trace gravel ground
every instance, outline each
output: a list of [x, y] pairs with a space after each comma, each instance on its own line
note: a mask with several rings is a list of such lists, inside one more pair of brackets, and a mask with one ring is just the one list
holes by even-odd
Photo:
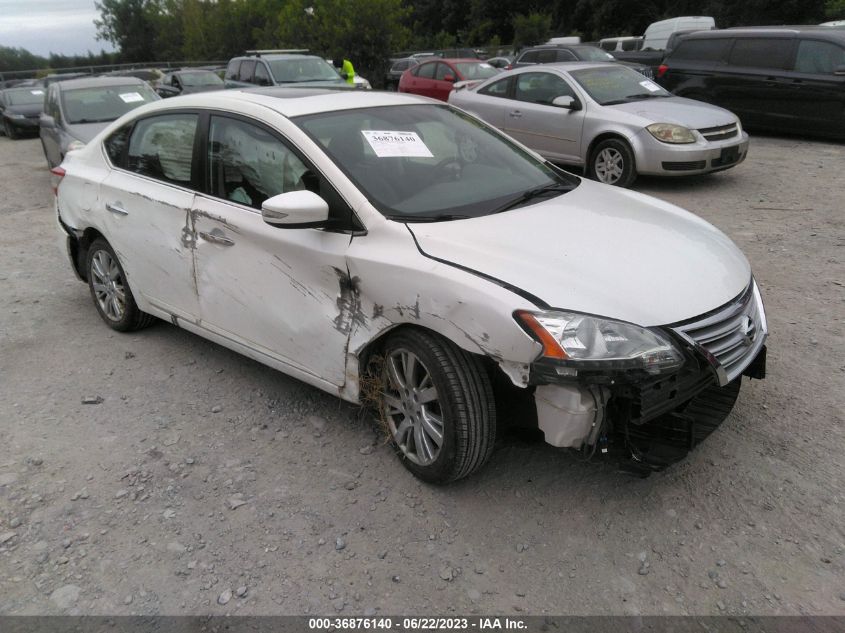
[[406, 472], [374, 427], [356, 408], [164, 322], [132, 336], [114, 333], [99, 321], [85, 286], [73, 277], [57, 236], [48, 175], [38, 140], [0, 140], [0, 474], [0, 614], [404, 614], [498, 613], [519, 614], [845, 614], [845, 354], [844, 231], [845, 146], [793, 139], [753, 138], [749, 161], [729, 172], [685, 180], [640, 179], [634, 188], [687, 207], [726, 231], [749, 256], [765, 296], [771, 330], [768, 380], [744, 383], [738, 404], [723, 426], [684, 462], [642, 481], [619, 473], [612, 463], [586, 463], [569, 453], [527, 439], [504, 441], [480, 475], [443, 489], [422, 485]]

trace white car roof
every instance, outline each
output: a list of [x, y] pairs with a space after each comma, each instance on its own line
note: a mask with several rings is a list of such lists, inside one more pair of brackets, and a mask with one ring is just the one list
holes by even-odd
[[175, 107], [194, 107], [232, 109], [245, 102], [263, 106], [288, 118], [309, 114], [372, 107], [395, 105], [406, 105], [442, 102], [412, 95], [365, 90], [337, 90], [313, 88], [284, 88], [277, 87], [255, 90], [225, 90], [195, 94], [171, 98], [146, 108], [146, 113], [158, 109], [171, 109]]

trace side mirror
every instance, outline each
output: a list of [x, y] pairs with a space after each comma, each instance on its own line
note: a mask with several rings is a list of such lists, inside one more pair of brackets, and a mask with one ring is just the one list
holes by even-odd
[[454, 75], [450, 74], [446, 74], [443, 78], [444, 81], [451, 82], [455, 82], [456, 79]]
[[180, 94], [180, 89], [172, 86], [162, 85], [155, 90], [159, 95], [164, 98], [175, 96]]
[[276, 195], [264, 201], [262, 205], [262, 218], [268, 224], [282, 228], [314, 228], [322, 226], [328, 221], [329, 209], [327, 202], [313, 192], [306, 190], [299, 190]]
[[579, 102], [574, 98], [570, 96], [559, 96], [552, 100], [552, 104], [553, 106], [574, 111], [580, 110], [581, 106]]
[[55, 119], [51, 116], [45, 114], [41, 114], [39, 119], [39, 123], [40, 127], [45, 128], [52, 129], [56, 127]]
[[833, 74], [837, 76], [841, 76], [845, 75], [845, 65], [840, 65], [835, 68]]

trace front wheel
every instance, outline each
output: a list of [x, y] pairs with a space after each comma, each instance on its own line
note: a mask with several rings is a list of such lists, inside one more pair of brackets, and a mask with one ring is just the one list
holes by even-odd
[[379, 403], [381, 418], [386, 424], [403, 464], [416, 476], [428, 482], [442, 484], [468, 476], [480, 468], [491, 457], [496, 433], [496, 411], [491, 383], [481, 361], [439, 336], [415, 330], [405, 330], [392, 335], [385, 345], [381, 373]]
[[618, 139], [608, 139], [601, 142], [594, 148], [589, 160], [588, 171], [588, 176], [593, 179], [606, 184], [624, 187], [629, 187], [637, 177], [633, 152], [630, 147], [625, 141]]
[[19, 134], [14, 126], [7, 120], [9, 119], [4, 119], [4, 130], [7, 137], [13, 140], [19, 138]]
[[98, 312], [107, 325], [115, 330], [124, 332], [137, 330], [147, 326], [156, 320], [153, 316], [141, 311], [136, 304], [122, 267], [113, 250], [105, 240], [97, 239], [91, 245], [87, 254], [87, 276], [91, 295]]

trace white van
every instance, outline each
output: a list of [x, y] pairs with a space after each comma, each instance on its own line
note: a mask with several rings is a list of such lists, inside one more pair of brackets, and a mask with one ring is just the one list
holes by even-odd
[[642, 36], [621, 36], [619, 37], [614, 37], [604, 38], [599, 41], [599, 46], [604, 50], [608, 52], [621, 51], [635, 51], [641, 49], [643, 38]]
[[548, 40], [545, 44], [564, 45], [576, 45], [581, 43], [581, 39], [580, 36], [564, 36], [562, 37], [553, 37]]
[[643, 50], [664, 50], [672, 33], [679, 31], [708, 30], [715, 28], [715, 21], [713, 17], [701, 16], [682, 16], [652, 23], [647, 28], [645, 32], [642, 47]]

